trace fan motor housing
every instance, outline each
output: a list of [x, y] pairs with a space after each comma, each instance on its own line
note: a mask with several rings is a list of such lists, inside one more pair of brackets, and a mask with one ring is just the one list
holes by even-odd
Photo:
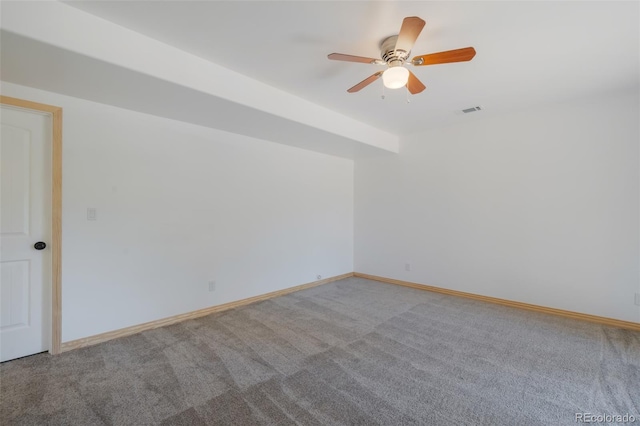
[[387, 38], [381, 43], [381, 58], [391, 67], [396, 66], [400, 66], [404, 64], [410, 55], [410, 51], [398, 50], [395, 49], [396, 43], [399, 36], [395, 35]]

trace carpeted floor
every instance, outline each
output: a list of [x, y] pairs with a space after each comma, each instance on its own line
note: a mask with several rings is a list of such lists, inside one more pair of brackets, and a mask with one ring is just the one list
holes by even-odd
[[255, 304], [52, 357], [42, 354], [0, 364], [0, 424], [5, 425], [206, 425], [298, 424], [305, 425], [497, 425], [576, 424], [575, 413], [634, 415], [640, 424], [640, 333], [618, 329], [355, 278], [350, 278]]

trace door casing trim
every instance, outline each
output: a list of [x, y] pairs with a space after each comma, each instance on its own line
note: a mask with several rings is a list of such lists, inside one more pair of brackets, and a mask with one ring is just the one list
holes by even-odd
[[62, 293], [61, 254], [62, 244], [62, 108], [55, 106], [0, 95], [0, 104], [47, 113], [52, 117], [52, 182], [51, 231], [51, 285], [51, 332], [49, 352], [54, 355], [61, 353], [61, 324], [62, 314], [61, 309]]

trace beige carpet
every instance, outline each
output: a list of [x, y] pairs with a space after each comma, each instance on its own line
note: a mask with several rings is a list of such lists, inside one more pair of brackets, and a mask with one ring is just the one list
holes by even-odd
[[360, 279], [350, 278], [259, 303], [56, 356], [41, 354], [0, 364], [0, 424], [5, 425], [215, 425], [288, 424], [315, 425], [548, 425], [575, 424], [575, 413], [634, 415], [640, 424], [640, 333], [633, 332]]

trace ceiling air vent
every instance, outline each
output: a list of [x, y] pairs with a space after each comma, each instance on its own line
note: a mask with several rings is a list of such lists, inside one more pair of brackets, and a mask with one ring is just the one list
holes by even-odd
[[471, 113], [477, 111], [478, 111], [482, 110], [481, 106], [477, 106], [468, 108], [462, 110], [462, 113], [466, 113], [464, 114]]

